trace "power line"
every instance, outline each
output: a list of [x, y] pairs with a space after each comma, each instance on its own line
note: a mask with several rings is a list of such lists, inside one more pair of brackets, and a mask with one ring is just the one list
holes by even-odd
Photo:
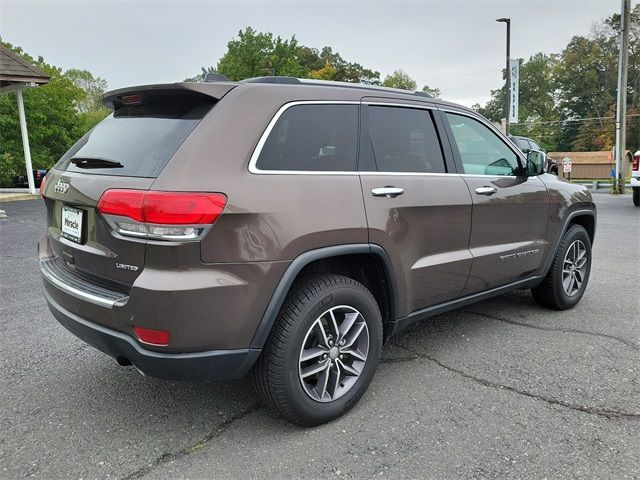
[[[573, 119], [569, 119], [554, 121], [543, 121], [521, 122], [512, 122], [512, 124], [517, 125], [542, 124], [554, 124], [572, 122], [585, 122], [597, 120], [613, 120], [616, 118], [613, 116], [609, 116], [605, 117], [594, 117]], [[626, 118], [635, 117], [639, 117], [640, 114], [628, 114]]]

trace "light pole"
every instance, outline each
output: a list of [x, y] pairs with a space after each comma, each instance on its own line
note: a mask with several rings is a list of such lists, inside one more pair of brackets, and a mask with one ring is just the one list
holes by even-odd
[[500, 18], [495, 21], [502, 23], [506, 23], [506, 92], [505, 119], [505, 134], [509, 136], [509, 118], [511, 99], [511, 83], [510, 60], [510, 18]]

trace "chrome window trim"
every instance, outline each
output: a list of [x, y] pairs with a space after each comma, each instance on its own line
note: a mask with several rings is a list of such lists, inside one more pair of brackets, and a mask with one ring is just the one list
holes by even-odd
[[297, 101], [289, 102], [280, 107], [265, 129], [258, 142], [250, 158], [248, 168], [249, 172], [253, 174], [280, 175], [357, 175], [358, 171], [316, 171], [294, 170], [265, 170], [259, 169], [256, 165], [257, 161], [264, 146], [276, 123], [286, 110], [292, 107], [300, 105], [360, 105], [360, 101], [321, 100], [306, 100], [304, 101]]
[[389, 102], [377, 101], [379, 100], [373, 101], [363, 100], [361, 103], [365, 105], [379, 106], [392, 107], [400, 107], [413, 108], [427, 110], [436, 110], [436, 106], [433, 104], [423, 104], [403, 103]]

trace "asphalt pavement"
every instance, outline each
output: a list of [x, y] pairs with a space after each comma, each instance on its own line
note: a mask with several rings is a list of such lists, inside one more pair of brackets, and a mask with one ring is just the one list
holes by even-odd
[[590, 283], [581, 304], [563, 313], [538, 308], [527, 291], [519, 291], [435, 317], [404, 332], [385, 347], [383, 361], [366, 395], [350, 413], [329, 424], [313, 429], [298, 428], [273, 415], [259, 403], [249, 381], [210, 383], [170, 382], [142, 377], [133, 367], [119, 367], [115, 361], [76, 339], [55, 321], [45, 305], [37, 267], [36, 242], [45, 230], [45, 212], [41, 200], [2, 203], [7, 217], [0, 220], [0, 478], [84, 479], [371, 478], [640, 478], [640, 208], [633, 207], [630, 196], [595, 195], [599, 215]]

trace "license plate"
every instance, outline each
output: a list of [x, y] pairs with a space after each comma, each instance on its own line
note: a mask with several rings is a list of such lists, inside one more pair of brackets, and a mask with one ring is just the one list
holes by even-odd
[[82, 241], [83, 223], [84, 211], [67, 206], [62, 206], [62, 212], [61, 235], [65, 238], [77, 243], [81, 243]]

